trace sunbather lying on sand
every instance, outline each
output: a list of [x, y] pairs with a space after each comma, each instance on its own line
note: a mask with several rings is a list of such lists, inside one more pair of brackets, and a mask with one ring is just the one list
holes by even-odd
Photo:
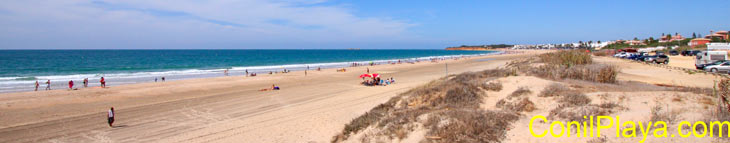
[[266, 88], [258, 90], [260, 91], [264, 91], [275, 90], [279, 90], [281, 89], [277, 86], [273, 84], [272, 83], [272, 87], [270, 88]]

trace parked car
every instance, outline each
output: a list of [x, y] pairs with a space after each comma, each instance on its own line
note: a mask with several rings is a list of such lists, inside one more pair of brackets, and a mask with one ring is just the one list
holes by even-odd
[[725, 60], [719, 60], [717, 61], [705, 64], [696, 65], [696, 68], [699, 69], [704, 69], [704, 67], [715, 65], [718, 65], [729, 61]]
[[656, 63], [668, 64], [669, 61], [669, 57], [665, 55], [655, 55], [651, 56], [647, 56], [643, 57], [643, 60], [641, 61]]
[[643, 56], [643, 55], [638, 54], [634, 54], [628, 57], [625, 58], [627, 59], [634, 60], [638, 60], [639, 58]]
[[670, 52], [669, 50], [669, 55], [674, 55], [672, 56], [676, 55], [679, 55], [679, 52], [676, 50], [671, 50]]
[[638, 53], [628, 53], [624, 56], [620, 58], [627, 58], [635, 55]]
[[700, 50], [685, 50], [687, 51], [682, 51], [681, 55], [684, 56], [694, 56], [701, 52]]
[[623, 56], [624, 54], [625, 56], [625, 52], [620, 52], [622, 53], [617, 53], [612, 56], [615, 57], [619, 57], [619, 58]]
[[728, 72], [730, 69], [730, 62], [725, 62], [717, 65], [713, 65], [704, 67], [704, 70], [707, 71], [715, 73], [722, 72]]
[[644, 57], [649, 56], [649, 54], [645, 52], [641, 52], [637, 54], [635, 54], [637, 55], [629, 58], [629, 59], [637, 61], [643, 61], [644, 59]]
[[624, 58], [629, 56], [633, 54], [632, 53], [620, 52], [622, 53], [615, 54], [614, 57], [620, 58]]
[[646, 52], [638, 52], [640, 53], [635, 53], [630, 56], [624, 57], [627, 59], [634, 60], [638, 60], [638, 58], [649, 54], [645, 53]]
[[692, 51], [688, 51], [686, 55], [683, 56], [695, 56], [702, 51], [698, 50], [690, 50]]
[[690, 57], [691, 56], [695, 56], [703, 51], [699, 50], [692, 50]]

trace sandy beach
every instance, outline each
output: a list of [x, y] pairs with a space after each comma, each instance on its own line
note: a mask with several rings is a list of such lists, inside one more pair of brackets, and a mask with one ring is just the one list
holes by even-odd
[[[503, 65], [508, 61], [534, 55], [535, 51], [520, 54], [494, 55], [466, 59], [441, 61], [437, 63], [423, 62], [411, 64], [383, 65], [347, 68], [347, 72], [337, 72], [333, 69], [324, 69], [320, 71], [309, 71], [306, 77], [302, 71], [273, 75], [261, 74], [255, 77], [236, 76], [124, 85], [111, 87], [103, 89], [96, 87], [77, 90], [58, 90], [1, 94], [0, 102], [0, 142], [208, 142], [230, 142], [235, 141], [258, 142], [328, 142], [347, 122], [399, 93], [445, 75], [447, 62], [449, 74], [456, 74], [468, 71], [476, 71], [494, 68]], [[360, 85], [358, 75], [365, 73], [366, 68], [385, 77], [394, 77], [397, 83], [389, 86], [369, 87]], [[117, 115], [114, 129], [106, 125], [106, 112], [113, 105]], [[283, 90], [275, 91], [259, 91], [259, 89], [268, 88], [274, 83]]]

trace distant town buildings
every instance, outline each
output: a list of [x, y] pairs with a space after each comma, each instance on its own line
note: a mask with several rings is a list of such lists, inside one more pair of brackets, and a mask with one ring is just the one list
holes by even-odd
[[645, 43], [639, 40], [626, 40], [628, 41], [624, 41], [624, 43], [631, 45], [646, 45]]
[[675, 35], [674, 36], [670, 35], [665, 35], [661, 37], [659, 42], [671, 42], [684, 40], [685, 38], [680, 35], [681, 34], [675, 33]]
[[[613, 49], [634, 48], [641, 48], [647, 50], [657, 50], [669, 48], [673, 49], [682, 46], [687, 45], [694, 48], [694, 47], [702, 45], [709, 45], [718, 43], [722, 43], [730, 41], [730, 36], [728, 31], [718, 31], [716, 32], [710, 31], [711, 34], [704, 36], [692, 33], [692, 37], [685, 37], [678, 33], [672, 34], [663, 34], [658, 40], [651, 37], [642, 40], [637, 38], [631, 40], [599, 41], [596, 42], [592, 41], [585, 42], [581, 41], [576, 43], [548, 44], [517, 45], [509, 45], [509, 48], [514, 49], [592, 49], [599, 50], [605, 48]], [[460, 47], [451, 47], [452, 49], [461, 50], [481, 48], [484, 48], [488, 46], [462, 46]], [[727, 42], [725, 45], [719, 44], [722, 46], [728, 46]]]
[[615, 43], [615, 41], [599, 42], [591, 42], [593, 41], [586, 43], [582, 42], [576, 43], [572, 43], [552, 44], [544, 44], [524, 45], [515, 45], [510, 49], [568, 49], [585, 48], [596, 49], [605, 46], [609, 44]]

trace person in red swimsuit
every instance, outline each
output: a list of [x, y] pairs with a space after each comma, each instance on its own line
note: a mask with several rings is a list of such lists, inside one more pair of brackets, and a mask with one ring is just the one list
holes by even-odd
[[100, 81], [102, 89], [103, 88], [105, 88], [106, 87], [105, 82], [105, 81], [104, 77], [101, 77]]

